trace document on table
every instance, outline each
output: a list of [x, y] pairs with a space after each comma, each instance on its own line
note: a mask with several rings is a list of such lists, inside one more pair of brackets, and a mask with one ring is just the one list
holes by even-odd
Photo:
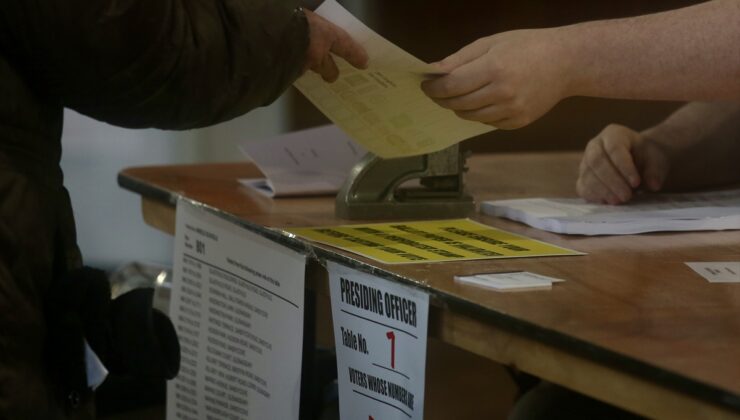
[[170, 311], [181, 345], [181, 368], [178, 376], [167, 384], [167, 419], [298, 419], [299, 409], [303, 332], [305, 256], [274, 243], [184, 200], [177, 204], [174, 267]]
[[452, 219], [447, 220], [398, 222], [326, 227], [291, 228], [286, 231], [310, 240], [336, 247], [367, 257], [386, 264], [411, 263], [429, 263], [436, 262], [528, 257], [584, 255], [582, 253], [494, 228], [468, 219]]
[[726, 190], [722, 191], [678, 194], [639, 194], [634, 201], [624, 205], [615, 206], [590, 204], [580, 199], [535, 198], [527, 199], [487, 201], [481, 203], [481, 212], [522, 222], [536, 228], [557, 233], [588, 235], [610, 235], [633, 234], [658, 231], [678, 231], [727, 230], [740, 229], [740, 190]]
[[341, 419], [423, 420], [424, 416], [424, 395], [429, 301], [429, 295], [420, 290], [393, 282], [334, 263], [327, 262], [336, 353], [339, 390], [339, 410]]
[[268, 197], [301, 196], [335, 194], [340, 189], [352, 168], [365, 154], [365, 150], [335, 125], [327, 125], [321, 127], [293, 132], [262, 140], [241, 142], [240, 148], [264, 174], [266, 178], [240, 179], [240, 183]]
[[740, 283], [740, 262], [685, 262], [689, 267], [704, 278], [711, 283]]
[[328, 84], [313, 72], [307, 72], [294, 85], [333, 122], [369, 151], [383, 158], [391, 158], [423, 154], [438, 151], [466, 139], [493, 130], [491, 126], [460, 119], [451, 111], [441, 108], [425, 95], [419, 86], [435, 69], [381, 37], [353, 16], [334, 0], [326, 0], [315, 12], [345, 30], [367, 50], [369, 57], [369, 69], [357, 70], [341, 59], [334, 57], [341, 72], [336, 83]]
[[460, 283], [498, 291], [525, 291], [546, 289], [549, 290], [554, 283], [564, 282], [564, 280], [550, 277], [528, 272], [519, 271], [517, 272], [485, 273], [465, 276], [455, 276], [454, 279]]

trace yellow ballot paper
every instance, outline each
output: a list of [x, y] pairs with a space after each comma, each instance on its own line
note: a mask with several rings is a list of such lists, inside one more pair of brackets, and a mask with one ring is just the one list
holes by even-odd
[[313, 241], [343, 249], [387, 264], [410, 263], [422, 263], [487, 259], [529, 257], [583, 255], [583, 253], [550, 244], [501, 230], [467, 219], [381, 223], [357, 225], [345, 225], [332, 227], [298, 228], [286, 230], [291, 233]]
[[356, 40], [365, 47], [369, 56], [369, 69], [359, 71], [338, 57], [334, 57], [341, 73], [336, 83], [328, 84], [313, 72], [307, 72], [294, 85], [333, 122], [367, 150], [383, 158], [392, 158], [430, 153], [446, 148], [468, 138], [493, 130], [491, 126], [460, 119], [452, 111], [441, 108], [423, 93], [420, 86], [425, 77], [434, 72], [433, 68], [380, 36], [354, 17], [334, 0], [326, 0], [315, 12], [347, 31]]

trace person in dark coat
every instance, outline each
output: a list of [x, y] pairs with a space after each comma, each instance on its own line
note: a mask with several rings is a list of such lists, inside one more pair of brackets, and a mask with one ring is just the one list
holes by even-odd
[[67, 369], [54, 375], [57, 348], [49, 348], [49, 321], [60, 317], [48, 310], [56, 286], [83, 263], [76, 243], [73, 216], [60, 165], [63, 112], [64, 107], [121, 127], [183, 130], [220, 123], [272, 102], [304, 71], [311, 68], [330, 82], [338, 75], [330, 51], [358, 67], [366, 65], [366, 52], [340, 29], [320, 17], [300, 7], [299, 0], [40, 0], [36, 1], [4, 1], [0, 7], [0, 419], [52, 419], [89, 416], [81, 342], [72, 346], [81, 351], [63, 355]]

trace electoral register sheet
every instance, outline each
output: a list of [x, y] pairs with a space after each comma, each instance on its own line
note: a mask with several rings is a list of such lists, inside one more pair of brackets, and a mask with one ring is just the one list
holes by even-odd
[[178, 377], [168, 383], [167, 419], [298, 419], [303, 328], [305, 256], [270, 241], [185, 200], [180, 200], [177, 207], [176, 235], [170, 316], [176, 328], [181, 347], [181, 368]]

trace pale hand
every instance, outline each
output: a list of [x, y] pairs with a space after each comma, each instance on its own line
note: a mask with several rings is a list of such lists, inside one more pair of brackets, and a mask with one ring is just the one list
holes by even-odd
[[576, 184], [577, 192], [581, 197], [590, 202], [615, 205], [627, 202], [632, 198], [636, 189], [640, 188], [652, 191], [659, 191], [665, 182], [670, 166], [668, 157], [662, 149], [643, 135], [624, 126], [613, 124], [608, 126], [587, 144], [579, 169], [579, 177]]
[[326, 82], [333, 82], [339, 77], [339, 71], [333, 58], [332, 53], [342, 58], [357, 68], [367, 68], [368, 57], [365, 49], [348, 35], [345, 31], [322, 17], [310, 11], [305, 11], [309, 27], [309, 41], [305, 69], [313, 71], [321, 75]]
[[559, 40], [557, 28], [549, 29], [521, 30], [501, 33], [477, 40], [435, 65], [448, 75], [423, 82], [422, 88], [426, 94], [442, 107], [452, 110], [461, 118], [484, 123], [503, 129], [512, 129], [524, 126], [538, 119], [566, 96], [570, 77], [568, 51]]

